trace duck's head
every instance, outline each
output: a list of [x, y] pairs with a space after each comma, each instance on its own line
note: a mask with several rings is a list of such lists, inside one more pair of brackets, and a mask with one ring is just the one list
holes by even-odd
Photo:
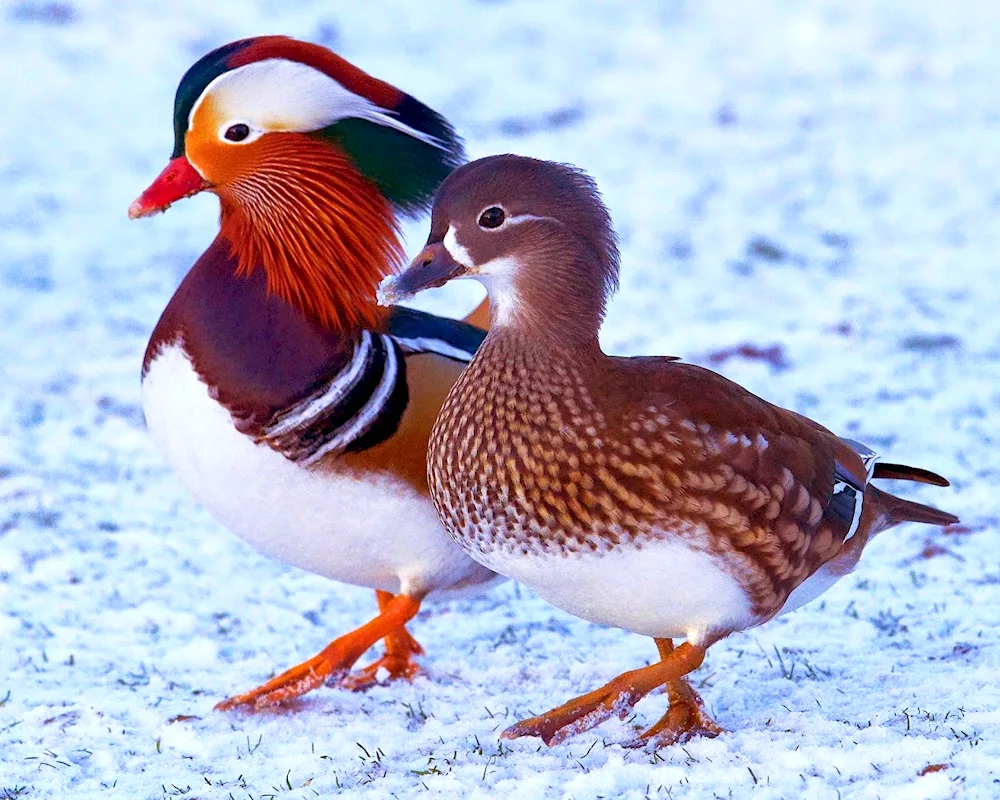
[[265, 268], [270, 290], [328, 326], [344, 326], [372, 319], [375, 285], [402, 259], [395, 214], [413, 214], [427, 208], [439, 183], [462, 159], [462, 144], [449, 124], [435, 112], [400, 90], [365, 73], [321, 46], [278, 35], [236, 41], [210, 52], [191, 67], [179, 83], [174, 106], [175, 145], [170, 163], [128, 210], [132, 219], [163, 211], [178, 200], [208, 190], [218, 195], [221, 202], [221, 237], [230, 243], [240, 273]]
[[607, 300], [617, 287], [619, 268], [617, 241], [608, 212], [591, 177], [572, 166], [512, 155], [501, 155], [480, 159], [457, 169], [444, 181], [434, 200], [431, 229], [425, 248], [402, 274], [386, 278], [379, 289], [379, 301], [385, 304], [400, 301], [424, 289], [440, 286], [453, 279], [468, 277], [480, 281], [490, 294], [491, 327], [522, 326], [568, 338], [595, 341]]

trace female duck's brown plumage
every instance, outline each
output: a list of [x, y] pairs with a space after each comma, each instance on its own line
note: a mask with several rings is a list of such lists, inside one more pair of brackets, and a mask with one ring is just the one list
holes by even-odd
[[[397, 298], [460, 276], [472, 276], [488, 287], [493, 327], [475, 358], [450, 392], [432, 433], [428, 459], [431, 494], [448, 531], [471, 556], [493, 570], [524, 582], [552, 602], [580, 616], [654, 637], [662, 661], [620, 676], [606, 686], [508, 730], [506, 736], [539, 735], [549, 744], [628, 710], [654, 687], [667, 685], [671, 710], [642, 737], [672, 742], [696, 733], [718, 733], [684, 676], [701, 664], [706, 648], [730, 633], [759, 625], [812, 599], [854, 568], [866, 543], [878, 532], [906, 520], [945, 525], [957, 520], [952, 515], [886, 494], [870, 484], [871, 478], [892, 477], [948, 485], [932, 472], [878, 463], [868, 447], [839, 437], [809, 419], [770, 404], [715, 373], [671, 358], [613, 358], [602, 353], [597, 340], [606, 299], [618, 282], [618, 255], [610, 220], [592, 181], [574, 168], [512, 156], [496, 156], [461, 167], [444, 182], [436, 198], [428, 246], [402, 275], [383, 282], [382, 299]], [[687, 641], [674, 650], [675, 636]]]
[[[152, 333], [143, 364], [143, 405], [149, 429], [180, 478], [220, 522], [267, 554], [325, 576], [376, 589], [380, 615], [329, 644], [320, 654], [220, 706], [258, 708], [293, 698], [336, 678], [350, 688], [365, 688], [385, 672], [390, 677], [411, 677], [420, 648], [404, 627], [430, 593], [484, 584], [496, 577], [462, 553], [440, 527], [427, 494], [425, 455], [431, 424], [448, 390], [482, 339], [482, 331], [465, 324], [405, 309], [381, 309], [375, 302], [375, 287], [401, 259], [396, 214], [423, 210], [441, 179], [462, 159], [461, 143], [445, 120], [407, 94], [362, 72], [323, 47], [282, 37], [258, 37], [228, 44], [202, 57], [181, 80], [174, 105], [175, 149], [169, 165], [128, 211], [132, 217], [147, 216], [199, 191], [214, 191], [221, 203], [220, 234], [187, 274]], [[359, 656], [380, 639], [386, 640], [386, 655], [361, 672], [345, 676]]]

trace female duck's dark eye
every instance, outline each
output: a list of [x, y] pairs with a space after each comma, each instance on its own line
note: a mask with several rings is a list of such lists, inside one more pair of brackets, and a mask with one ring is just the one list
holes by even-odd
[[478, 221], [480, 227], [488, 229], [494, 229], [502, 225], [505, 220], [505, 212], [500, 207], [491, 207], [483, 211]]
[[251, 132], [249, 126], [243, 123], [238, 123], [228, 127], [224, 134], [225, 139], [234, 142], [240, 142], [248, 138]]

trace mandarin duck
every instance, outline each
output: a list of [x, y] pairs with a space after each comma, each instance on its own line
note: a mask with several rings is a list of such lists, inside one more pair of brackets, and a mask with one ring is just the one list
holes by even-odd
[[950, 514], [893, 496], [871, 485], [872, 478], [908, 479], [946, 487], [948, 481], [926, 470], [878, 462], [873, 451], [791, 411], [776, 407], [714, 372], [667, 357], [611, 357], [602, 352], [597, 338], [608, 298], [618, 285], [619, 256], [610, 218], [591, 179], [572, 167], [504, 154], [463, 165], [445, 180], [436, 196], [427, 246], [401, 275], [384, 280], [379, 297], [388, 302], [459, 277], [472, 277], [487, 287], [491, 313], [490, 332], [443, 405], [429, 442], [428, 465], [431, 496], [446, 528], [464, 550], [488, 568], [524, 583], [550, 602], [580, 618], [653, 637], [659, 651], [659, 662], [621, 675], [603, 687], [504, 731], [504, 737], [538, 736], [551, 745], [616, 715], [624, 717], [646, 693], [666, 686], [670, 710], [637, 740], [670, 743], [719, 731], [684, 676], [701, 665], [708, 647], [734, 632], [758, 626], [813, 599], [854, 568], [866, 544], [878, 533], [905, 520], [940, 525], [958, 521]]
[[[413, 676], [421, 649], [405, 628], [429, 592], [474, 588], [494, 580], [494, 574], [465, 555], [440, 526], [428, 495], [425, 459], [429, 431], [444, 398], [483, 338], [483, 331], [468, 324], [402, 308], [380, 309], [375, 298], [377, 283], [403, 261], [396, 215], [425, 211], [439, 182], [462, 160], [462, 144], [446, 120], [411, 96], [367, 74], [323, 47], [277, 35], [236, 41], [210, 52], [191, 67], [179, 83], [174, 106], [175, 150], [166, 168], [128, 209], [132, 219], [165, 210], [174, 201], [208, 190], [221, 202], [220, 232], [181, 283], [151, 335], [142, 367], [142, 399], [148, 428], [174, 470], [199, 501], [227, 528], [273, 558], [336, 580], [376, 589], [380, 615], [332, 643], [317, 655], [251, 691], [220, 703], [217, 708], [262, 707], [282, 702], [338, 678], [347, 688], [364, 688], [381, 678]], [[356, 659], [381, 638], [387, 653], [365, 670], [348, 675]]]

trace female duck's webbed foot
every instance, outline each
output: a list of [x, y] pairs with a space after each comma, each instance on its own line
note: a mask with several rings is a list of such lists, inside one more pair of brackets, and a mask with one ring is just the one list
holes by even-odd
[[216, 705], [215, 710], [226, 711], [242, 706], [257, 711], [299, 697], [347, 673], [359, 657], [376, 642], [400, 630], [419, 611], [420, 600], [404, 595], [397, 595], [387, 600], [384, 607], [380, 601], [381, 614], [356, 630], [333, 641], [317, 655], [246, 693], [234, 696]]
[[577, 698], [542, 715], [519, 722], [504, 731], [501, 738], [511, 739], [523, 736], [538, 736], [548, 745], [556, 744], [575, 734], [588, 730], [614, 716], [624, 718], [643, 697], [657, 687], [677, 681], [701, 665], [706, 650], [685, 642], [675, 650], [671, 647], [657, 664], [624, 673], [599, 689]]
[[[373, 663], [352, 672], [341, 679], [337, 685], [351, 691], [363, 691], [385, 682], [402, 679], [410, 681], [423, 673], [422, 669], [413, 658], [424, 654], [423, 648], [403, 626], [386, 635], [385, 640], [385, 654]], [[393, 599], [393, 595], [387, 592], [376, 590], [380, 611], [384, 612], [388, 605]]]
[[[651, 741], [664, 746], [687, 741], [698, 736], [713, 738], [723, 733], [724, 729], [717, 725], [706, 712], [701, 698], [685, 677], [667, 683], [669, 707], [665, 715], [656, 723], [640, 735], [635, 744], [641, 746]], [[666, 659], [674, 649], [670, 639], [656, 639], [656, 643], [662, 659]]]

